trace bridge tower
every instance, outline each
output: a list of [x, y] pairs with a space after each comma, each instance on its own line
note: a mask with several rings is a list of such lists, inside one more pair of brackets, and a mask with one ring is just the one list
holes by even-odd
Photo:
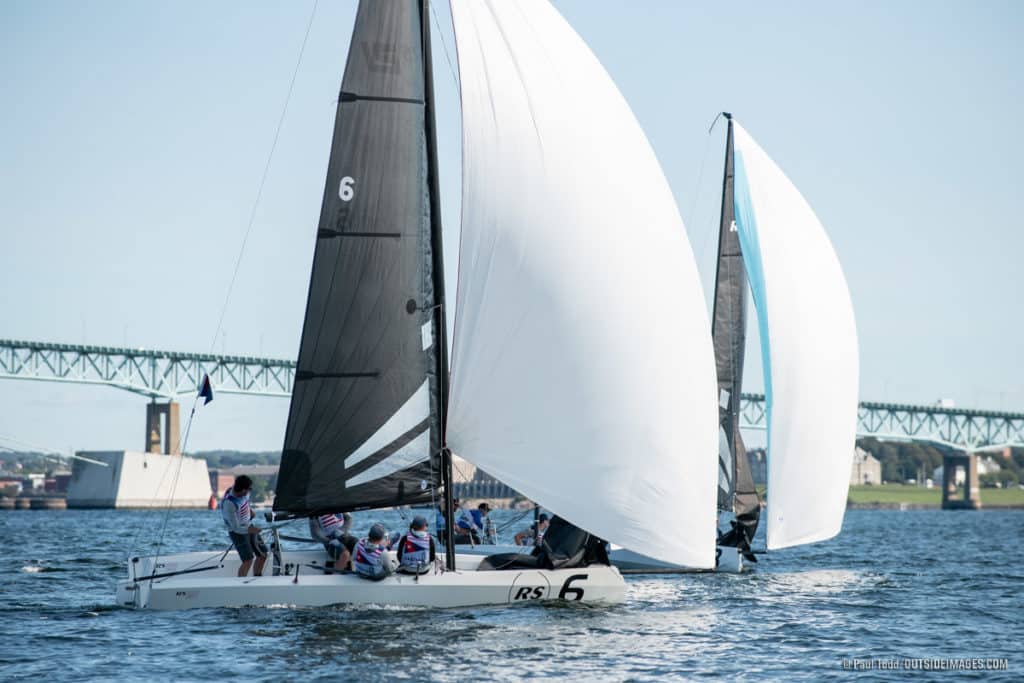
[[[961, 452], [946, 452], [943, 457], [943, 484], [942, 509], [981, 509], [977, 454]], [[960, 467], [964, 467], [965, 473], [964, 493], [962, 497], [957, 497], [957, 473]]]
[[145, 452], [173, 454], [178, 452], [180, 444], [180, 407], [177, 402], [157, 403], [155, 398], [147, 405], [146, 418], [146, 433]]

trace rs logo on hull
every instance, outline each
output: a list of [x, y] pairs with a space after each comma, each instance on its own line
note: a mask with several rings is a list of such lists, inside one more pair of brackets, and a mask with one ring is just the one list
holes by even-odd
[[528, 586], [519, 587], [513, 597], [513, 600], [530, 600], [539, 599], [543, 596], [544, 588], [541, 586], [536, 586], [532, 587]]

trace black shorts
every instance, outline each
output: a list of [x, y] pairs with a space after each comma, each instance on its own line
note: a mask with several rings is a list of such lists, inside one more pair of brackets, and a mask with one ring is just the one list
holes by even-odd
[[246, 562], [252, 560], [255, 556], [266, 557], [268, 553], [268, 548], [262, 540], [257, 534], [240, 534], [233, 532], [228, 533], [236, 550], [242, 562]]
[[460, 528], [460, 529], [456, 531], [454, 542], [456, 545], [481, 544], [481, 539], [475, 530], [465, 530]]
[[358, 538], [350, 534], [344, 534], [341, 538], [341, 542], [350, 553], [353, 553], [356, 545], [358, 542]]
[[340, 537], [331, 539], [323, 544], [330, 558], [334, 560], [339, 560], [341, 553], [341, 549], [345, 548], [350, 554], [354, 552], [354, 549], [358, 541], [356, 537], [349, 534], [345, 534]]

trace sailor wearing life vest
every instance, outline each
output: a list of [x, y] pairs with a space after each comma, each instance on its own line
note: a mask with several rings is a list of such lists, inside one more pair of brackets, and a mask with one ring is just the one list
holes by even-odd
[[457, 519], [457, 532], [455, 544], [464, 544], [468, 543], [472, 545], [480, 544], [482, 536], [485, 532], [485, 518], [490, 510], [489, 503], [483, 502], [478, 505], [477, 509], [471, 510], [463, 509]]
[[353, 567], [356, 573], [362, 577], [374, 580], [380, 580], [392, 574], [393, 569], [389, 560], [384, 553], [387, 548], [388, 535], [384, 526], [378, 523], [372, 526], [366, 538], [362, 539], [356, 544], [353, 554]]
[[310, 533], [314, 539], [322, 543], [327, 553], [329, 558], [325, 566], [325, 573], [331, 573], [335, 566], [346, 569], [350, 560], [352, 551], [355, 546], [357, 539], [349, 533], [352, 523], [352, 517], [348, 512], [341, 515], [330, 513], [309, 518]]
[[260, 539], [258, 527], [252, 524], [254, 516], [251, 509], [249, 496], [252, 486], [252, 479], [245, 475], [238, 475], [233, 486], [225, 494], [220, 506], [223, 520], [228, 528], [229, 535], [241, 561], [237, 576], [246, 577], [255, 557], [254, 576], [261, 576], [267, 557], [267, 549]]
[[399, 564], [398, 571], [406, 573], [427, 573], [436, 561], [436, 552], [434, 540], [427, 531], [427, 520], [421, 516], [416, 516], [412, 521], [409, 531], [400, 539], [397, 549]]

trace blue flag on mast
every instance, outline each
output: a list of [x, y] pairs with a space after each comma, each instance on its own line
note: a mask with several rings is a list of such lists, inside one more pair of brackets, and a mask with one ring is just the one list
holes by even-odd
[[204, 374], [203, 380], [201, 386], [198, 397], [205, 399], [203, 405], [207, 404], [213, 400], [213, 392], [211, 383], [208, 374]]

